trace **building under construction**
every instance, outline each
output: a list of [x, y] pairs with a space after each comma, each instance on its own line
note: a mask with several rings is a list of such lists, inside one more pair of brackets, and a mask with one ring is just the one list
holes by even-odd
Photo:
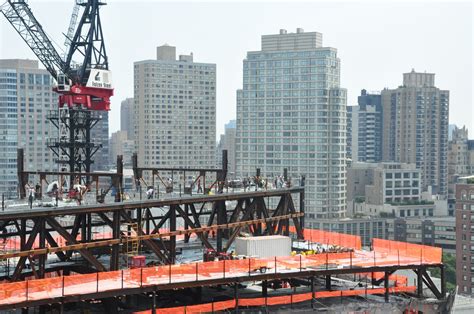
[[[140, 168], [135, 164], [134, 170], [137, 180], [149, 185], [142, 176], [149, 171], [153, 185], [161, 184], [160, 173], [172, 171], [178, 177], [187, 177], [184, 172], [205, 176], [207, 172], [215, 171], [215, 179], [198, 192], [194, 186], [185, 186], [187, 193], [181, 195], [168, 185], [161, 194], [150, 199], [124, 201], [116, 197], [117, 202], [67, 207], [41, 207], [30, 209], [8, 209], [0, 214], [1, 262], [0, 311], [37, 309], [43, 313], [50, 311], [73, 312], [84, 309], [100, 312], [186, 313], [228, 311], [263, 311], [277, 309], [306, 310], [310, 308], [340, 312], [356, 308], [371, 308], [407, 310], [423, 309], [427, 311], [446, 310], [450, 303], [446, 292], [440, 248], [379, 239], [373, 239], [371, 250], [362, 249], [360, 237], [304, 228], [304, 186], [273, 189], [257, 188], [251, 191], [226, 188], [226, 169], [166, 169]], [[93, 181], [108, 174], [113, 185], [120, 187], [121, 169], [118, 157], [118, 172], [114, 174], [90, 173]], [[24, 171], [18, 174], [20, 178], [39, 176], [43, 181], [63, 173], [32, 173]], [[441, 270], [441, 284], [437, 285], [430, 275], [429, 269]], [[411, 270], [417, 277], [411, 282], [401, 271]], [[257, 171], [254, 182], [259, 182]]]
[[[371, 250], [361, 248], [361, 237], [349, 235], [305, 229], [305, 203], [304, 176], [298, 186], [290, 186], [289, 181], [281, 188], [268, 189], [256, 168], [252, 191], [227, 184], [227, 156], [224, 150], [222, 168], [140, 168], [136, 154], [132, 161], [134, 183], [138, 196], [130, 200], [123, 200], [124, 173], [122, 156], [118, 156], [116, 172], [91, 172], [93, 156], [101, 147], [91, 141], [91, 130], [100, 118], [96, 111], [109, 110], [110, 98], [113, 94], [99, 11], [105, 2], [97, 0], [76, 1], [66, 38], [67, 54], [61, 57], [25, 1], [8, 0], [0, 10], [56, 81], [59, 100], [58, 110], [47, 115], [59, 132], [59, 137], [48, 142], [59, 164], [58, 171], [32, 171], [26, 168], [22, 149], [18, 151], [17, 166], [19, 197], [29, 199], [29, 207], [8, 207], [0, 213], [0, 312], [75, 312], [83, 310], [100, 312], [185, 313], [235, 311], [266, 311], [278, 308], [296, 311], [310, 308], [336, 312], [363, 308], [397, 309], [401, 311], [447, 311], [452, 301], [447, 295], [440, 248], [377, 239], [373, 239]], [[428, 270], [439, 268], [442, 282], [436, 285]], [[407, 270], [416, 275], [414, 283], [399, 272]], [[36, 199], [51, 198], [53, 202], [33, 203], [33, 193]], [[90, 195], [93, 201], [85, 205], [83, 201]], [[37, 182], [34, 189], [29, 182]], [[113, 193], [113, 202], [107, 199]]]

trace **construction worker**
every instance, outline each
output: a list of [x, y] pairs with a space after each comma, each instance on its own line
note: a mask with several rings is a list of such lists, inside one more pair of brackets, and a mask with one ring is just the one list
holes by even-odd
[[146, 192], [147, 196], [147, 199], [152, 199], [154, 192], [154, 190], [152, 186], [150, 186]]
[[30, 184], [32, 183], [30, 182], [31, 183], [27, 185], [28, 201], [30, 209], [32, 208], [32, 206], [35, 194], [35, 189]]
[[203, 191], [201, 185], [201, 180], [199, 177], [197, 184], [198, 184], [197, 193], [202, 193]]

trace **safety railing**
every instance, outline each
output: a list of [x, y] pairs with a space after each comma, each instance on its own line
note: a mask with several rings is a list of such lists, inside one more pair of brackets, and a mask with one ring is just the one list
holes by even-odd
[[[375, 294], [383, 294], [386, 292], [385, 288], [369, 288], [365, 287], [365, 289], [345, 290], [323, 291], [294, 294], [279, 296], [256, 298], [248, 298], [232, 299], [224, 301], [212, 302], [203, 304], [183, 306], [168, 308], [163, 308], [155, 309], [155, 314], [208, 313], [229, 310], [241, 307], [263, 307], [281, 305], [290, 305], [290, 309], [295, 304], [309, 301], [313, 299], [317, 299], [338, 297], [359, 296], [364, 296]], [[408, 287], [392, 287], [388, 288], [389, 293], [397, 293], [412, 292], [416, 291], [416, 286], [412, 286]], [[150, 314], [154, 312], [151, 310], [135, 312], [135, 314]]]
[[252, 277], [263, 274], [269, 274], [296, 273], [306, 271], [347, 269], [359, 269], [381, 266], [422, 265], [437, 264], [441, 262], [440, 253], [442, 249], [419, 245], [413, 247], [408, 243], [403, 249], [399, 244], [387, 242], [374, 239], [374, 251], [354, 251], [338, 253], [324, 253], [304, 256], [300, 255], [268, 258], [253, 258], [238, 260], [229, 260], [149, 267], [87, 274], [81, 274], [51, 278], [29, 280], [21, 282], [7, 283], [0, 284], [0, 305], [17, 303], [27, 301], [62, 297], [66, 296], [90, 294], [120, 289], [135, 288], [201, 281], [218, 279]]

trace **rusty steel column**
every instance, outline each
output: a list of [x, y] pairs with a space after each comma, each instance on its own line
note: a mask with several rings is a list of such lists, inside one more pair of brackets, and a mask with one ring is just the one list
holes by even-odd
[[22, 148], [18, 148], [20, 149], [17, 149], [17, 174], [19, 182], [19, 189], [20, 199], [24, 199], [26, 196], [26, 191], [25, 186], [28, 182], [27, 183], [27, 178], [25, 182], [24, 167], [24, 151]]
[[114, 187], [116, 188], [115, 202], [120, 202], [122, 201], [123, 187], [123, 156], [118, 154], [117, 159], [117, 163], [116, 168], [117, 166], [117, 172], [116, 170], [117, 175], [113, 181], [115, 181]]
[[[170, 237], [169, 246], [169, 253], [170, 264], [174, 264], [176, 259], [176, 236], [174, 235]], [[171, 232], [176, 231], [176, 212], [175, 205], [171, 205], [170, 208], [170, 230]]]
[[[217, 224], [221, 225], [223, 224], [227, 224], [227, 214], [226, 210], [225, 201], [217, 201], [216, 205], [217, 217]], [[217, 232], [216, 242], [217, 244], [217, 252], [222, 252], [223, 248], [223, 239], [225, 236], [225, 231], [222, 229], [218, 229]]]
[[[40, 225], [39, 238], [39, 243], [40, 249], [44, 249], [46, 246], [46, 223], [45, 219], [41, 218], [37, 221]], [[38, 277], [42, 279], [45, 275], [46, 261], [47, 255], [43, 254], [41, 256], [40, 254], [38, 261], [39, 261], [38, 266]]]
[[20, 234], [20, 250], [23, 251], [25, 250], [26, 240], [26, 219], [21, 219], [20, 225], [20, 229], [22, 230], [19, 230]]
[[228, 176], [227, 175], [228, 167], [228, 151], [226, 150], [222, 150], [222, 169], [224, 172], [224, 177]]
[[420, 298], [422, 296], [423, 292], [423, 276], [422, 278], [423, 273], [423, 269], [419, 268], [417, 271], [417, 297]]
[[86, 218], [87, 224], [86, 228], [87, 232], [87, 241], [90, 242], [92, 241], [92, 215], [93, 214], [89, 213], [87, 215], [86, 213]]
[[442, 298], [445, 298], [446, 296], [446, 284], [445, 271], [445, 267], [444, 265], [440, 265], [441, 284], [441, 294]]
[[[110, 269], [111, 271], [118, 270], [119, 268], [119, 261], [120, 251], [119, 253], [120, 248], [119, 244], [116, 244], [112, 245], [110, 261]], [[112, 229], [112, 234], [114, 239], [119, 239], [120, 237], [120, 213], [117, 209], [113, 212]]]
[[385, 302], [388, 303], [389, 301], [389, 274], [390, 273], [386, 272], [384, 274], [384, 284], [385, 292], [384, 297], [385, 295]]
[[331, 290], [331, 275], [326, 275], [325, 282], [326, 288], [327, 290]]
[[239, 299], [238, 282], [234, 283], [234, 297], [236, 304], [235, 309], [235, 313], [238, 314], [239, 312], [239, 305], [238, 307]]

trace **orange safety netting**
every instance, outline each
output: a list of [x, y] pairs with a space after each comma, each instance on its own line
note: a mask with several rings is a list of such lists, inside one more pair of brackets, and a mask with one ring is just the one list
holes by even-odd
[[[303, 233], [304, 239], [313, 242], [324, 244], [332, 245], [336, 245], [342, 247], [351, 248], [359, 250], [361, 249], [361, 237], [359, 236], [352, 235], [340, 233], [326, 231], [313, 229], [303, 229]], [[290, 226], [289, 231], [296, 234], [296, 229], [294, 226]]]
[[[350, 252], [330, 253], [325, 253], [302, 256], [288, 256], [268, 258], [254, 258], [239, 260], [218, 261], [149, 267], [97, 273], [93, 274], [80, 274], [42, 279], [37, 279], [16, 283], [0, 283], [0, 304], [12, 304], [24, 301], [46, 299], [70, 295], [89, 294], [126, 288], [137, 288], [142, 286], [165, 285], [170, 283], [191, 282], [214, 279], [251, 277], [263, 273], [294, 273], [311, 270], [351, 268], [364, 268], [378, 266], [437, 264], [441, 263], [441, 249], [422, 245], [418, 245], [386, 240], [374, 239], [373, 244], [374, 251], [355, 250]], [[395, 281], [396, 287], [406, 286], [406, 280], [403, 276], [391, 275], [390, 280]], [[316, 233], [322, 238], [327, 237], [328, 233]], [[375, 273], [374, 278], [380, 279], [382, 275]], [[360, 246], [359, 242], [354, 240], [354, 247]], [[334, 238], [325, 242], [334, 243]], [[311, 232], [316, 230], [307, 230]]]
[[[290, 256], [267, 258], [255, 258], [240, 260], [233, 260], [204, 262], [174, 265], [158, 266], [88, 274], [79, 274], [61, 277], [31, 280], [19, 283], [0, 283], [0, 304], [11, 304], [23, 301], [53, 298], [68, 295], [90, 294], [126, 288], [138, 288], [143, 286], [160, 285], [183, 282], [195, 282], [201, 280], [210, 280], [214, 279], [250, 277], [264, 273], [293, 273], [310, 270], [370, 267], [390, 263], [395, 264], [399, 261], [405, 265], [414, 265], [419, 260], [407, 257], [396, 259], [392, 256], [385, 253], [377, 254], [373, 252], [356, 251], [351, 252], [315, 254], [306, 256]], [[392, 274], [392, 280], [397, 280], [397, 286], [401, 286], [403, 282]]]
[[[307, 293], [304, 293], [292, 295], [278, 296], [263, 298], [242, 298], [237, 301], [234, 299], [230, 300], [196, 305], [157, 309], [156, 310], [156, 314], [199, 313], [207, 313], [217, 311], [222, 311], [236, 308], [236, 306], [243, 307], [252, 307], [269, 306], [293, 304], [311, 300], [313, 296], [311, 292]], [[358, 296], [374, 294], [383, 294], [386, 292], [385, 288], [374, 288], [370, 289], [342, 290], [314, 292], [315, 299], [338, 297]], [[389, 293], [413, 292], [417, 290], [415, 286], [411, 286], [409, 287], [392, 287], [388, 288]], [[135, 312], [135, 314], [152, 314], [151, 310]]]
[[442, 259], [442, 250], [441, 248], [424, 245], [415, 244], [403, 242], [395, 241], [373, 238], [372, 242], [373, 244], [373, 251], [378, 252], [386, 253], [392, 255], [399, 256], [408, 256], [418, 260], [422, 263], [441, 263]]

